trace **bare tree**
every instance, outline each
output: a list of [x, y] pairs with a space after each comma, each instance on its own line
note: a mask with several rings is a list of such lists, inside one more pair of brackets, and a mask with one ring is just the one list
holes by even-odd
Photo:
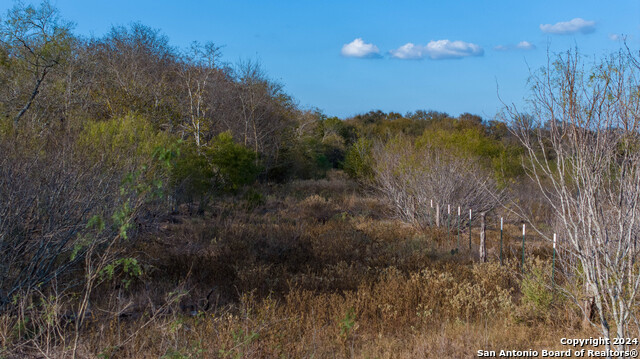
[[94, 39], [90, 44], [93, 61], [97, 66], [91, 70], [98, 75], [94, 90], [108, 116], [122, 116], [133, 112], [147, 114], [155, 124], [159, 124], [174, 116], [172, 105], [177, 102], [176, 89], [176, 63], [177, 53], [169, 46], [168, 38], [159, 31], [135, 22], [127, 27], [122, 26], [112, 27], [109, 33], [102, 39]]
[[17, 69], [25, 72], [26, 76], [30, 77], [31, 86], [29, 93], [25, 95], [20, 109], [14, 117], [14, 121], [16, 125], [31, 106], [39, 92], [44, 81], [51, 70], [62, 62], [69, 52], [71, 36], [70, 34], [71, 24], [60, 19], [57, 10], [46, 0], [39, 7], [27, 6], [19, 3], [8, 12], [6, 18], [0, 25], [0, 41], [12, 66]]
[[[488, 211], [496, 207], [502, 194], [492, 177], [471, 158], [459, 156], [428, 145], [416, 146], [407, 139], [398, 136], [384, 144], [379, 142], [373, 146], [374, 170], [373, 186], [391, 203], [398, 218], [404, 221], [420, 226], [427, 226], [432, 216], [431, 200], [435, 206], [451, 204], [478, 211]], [[437, 216], [444, 216], [443, 212]]]
[[294, 108], [291, 98], [284, 93], [281, 85], [268, 79], [266, 75], [258, 63], [249, 61], [239, 64], [237, 77], [238, 95], [243, 129], [233, 132], [239, 133], [245, 146], [253, 148], [256, 153], [260, 153], [265, 157], [263, 163], [268, 169], [271, 165], [270, 161], [276, 157], [284, 133], [288, 127], [293, 125], [291, 119]]
[[197, 147], [200, 148], [201, 144], [202, 133], [206, 124], [205, 120], [209, 107], [206, 101], [206, 96], [209, 84], [216, 70], [216, 61], [219, 56], [219, 48], [212, 43], [208, 43], [202, 46], [197, 43], [193, 43], [188, 53], [183, 58], [179, 68], [179, 73], [184, 83], [187, 94], [187, 101], [189, 110], [187, 123], [182, 125], [192, 134]]
[[[636, 244], [640, 221], [640, 124], [639, 67], [634, 67], [629, 55], [618, 53], [589, 68], [585, 68], [577, 51], [570, 51], [532, 76], [532, 116], [524, 116], [513, 106], [506, 108], [513, 122], [514, 132], [525, 147], [528, 155], [526, 162], [529, 175], [534, 180], [557, 220], [555, 226], [567, 255], [564, 259], [569, 271], [585, 283], [586, 302], [593, 300], [599, 317], [596, 324], [605, 338], [629, 338], [629, 323], [636, 320], [635, 311], [640, 283], [640, 269], [635, 263], [638, 253]], [[585, 318], [589, 319], [589, 305], [584, 305]]]

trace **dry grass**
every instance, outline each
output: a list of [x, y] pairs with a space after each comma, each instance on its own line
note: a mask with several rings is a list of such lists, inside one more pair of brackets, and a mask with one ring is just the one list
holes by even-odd
[[[80, 330], [77, 351], [81, 357], [143, 358], [269, 358], [273, 357], [356, 358], [474, 357], [476, 350], [559, 348], [558, 336], [592, 334], [580, 332], [579, 314], [559, 298], [546, 302], [547, 287], [535, 283], [548, 281], [550, 264], [545, 246], [532, 242], [529, 252], [536, 248], [538, 256], [529, 255], [527, 269], [532, 274], [523, 282], [519, 273], [519, 242], [514, 225], [505, 236], [505, 266], [497, 264], [499, 233], [489, 231], [490, 263], [478, 264], [468, 250], [468, 235], [462, 232], [460, 252], [452, 255], [456, 242], [456, 231], [451, 236], [442, 230], [422, 231], [387, 218], [385, 206], [375, 199], [359, 194], [354, 186], [338, 176], [329, 180], [296, 182], [286, 186], [264, 188], [265, 203], [253, 208], [234, 198], [218, 203], [202, 217], [176, 215], [163, 222], [158, 231], [142, 234], [130, 256], [138, 259], [145, 273], [127, 285], [122, 274], [98, 287], [92, 298], [92, 317]], [[47, 339], [41, 327], [37, 335], [27, 329], [17, 330], [21, 316], [0, 316], [0, 355], [7, 357], [66, 357], [70, 352], [74, 328], [57, 319], [50, 322], [59, 339]], [[47, 305], [54, 318], [63, 318], [64, 306], [55, 307], [53, 301]], [[474, 252], [478, 235], [473, 232]], [[12, 344], [26, 343], [18, 349]]]

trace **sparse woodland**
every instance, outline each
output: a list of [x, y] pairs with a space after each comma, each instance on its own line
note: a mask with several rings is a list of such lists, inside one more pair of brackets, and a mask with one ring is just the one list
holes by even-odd
[[[628, 47], [595, 62], [574, 50], [551, 56], [547, 67], [531, 72], [531, 108], [517, 108], [507, 104], [500, 118], [486, 119], [468, 113], [455, 117], [440, 112], [419, 110], [405, 114], [374, 111], [343, 120], [301, 107], [257, 62], [222, 63], [221, 48], [208, 42], [177, 50], [160, 31], [141, 24], [114, 27], [105, 36], [85, 38], [74, 35], [72, 26], [48, 1], [36, 6], [17, 5], [0, 15], [0, 358], [471, 358], [479, 349], [564, 349], [559, 337], [639, 337], [640, 272], [638, 240], [640, 221], [640, 55]], [[522, 248], [522, 223], [529, 229]], [[554, 232], [558, 238], [556, 254], [551, 243]], [[500, 217], [505, 223], [501, 242]]]

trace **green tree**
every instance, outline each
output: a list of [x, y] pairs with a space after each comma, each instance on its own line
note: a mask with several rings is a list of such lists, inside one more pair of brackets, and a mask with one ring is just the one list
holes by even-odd
[[256, 180], [258, 175], [261, 171], [261, 167], [257, 163], [257, 154], [244, 146], [240, 144], [235, 143], [230, 132], [223, 132], [214, 138], [210, 149], [208, 155], [220, 182], [221, 186], [224, 191], [233, 192], [237, 191], [240, 187], [250, 184]]
[[348, 175], [353, 178], [365, 181], [370, 181], [373, 177], [373, 166], [372, 145], [372, 141], [364, 137], [360, 137], [346, 152], [345, 159], [343, 163], [343, 168]]

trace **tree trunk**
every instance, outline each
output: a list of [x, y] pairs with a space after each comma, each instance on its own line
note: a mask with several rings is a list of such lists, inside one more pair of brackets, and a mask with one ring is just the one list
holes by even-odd
[[595, 315], [596, 306], [595, 305], [595, 298], [589, 284], [585, 284], [585, 294], [586, 296], [583, 303], [583, 322], [582, 324], [583, 328], [590, 328]]
[[35, 98], [39, 92], [39, 88], [41, 84], [46, 76], [47, 72], [47, 69], [45, 68], [42, 73], [40, 77], [38, 78], [36, 82], [35, 87], [29, 99], [25, 105], [17, 115], [14, 119], [14, 124], [17, 125], [20, 119], [26, 112], [30, 107]]

